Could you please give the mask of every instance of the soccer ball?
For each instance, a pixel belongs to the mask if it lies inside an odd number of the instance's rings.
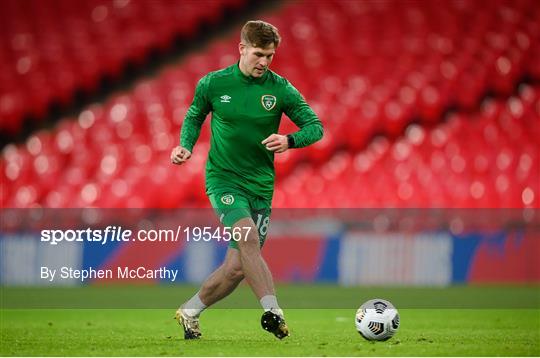
[[[389,301],[382,299],[373,299],[366,302],[357,310],[355,318],[355,323],[357,331],[367,340],[372,340],[385,341],[392,337],[397,331],[399,327],[399,315],[397,309]]]

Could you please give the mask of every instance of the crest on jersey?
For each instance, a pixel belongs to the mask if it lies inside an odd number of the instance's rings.
[[[221,199],[222,203],[226,205],[232,205],[234,202],[234,196],[230,194],[228,194],[221,197]]]
[[[271,95],[263,95],[261,98],[261,102],[263,107],[267,110],[269,111],[273,109],[275,107],[277,100],[275,96]]]

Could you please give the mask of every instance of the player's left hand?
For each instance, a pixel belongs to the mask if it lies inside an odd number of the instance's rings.
[[[265,145],[267,150],[272,151],[276,153],[280,153],[284,152],[289,148],[288,145],[288,141],[287,136],[276,134],[272,134],[261,142],[263,143],[261,144]]]

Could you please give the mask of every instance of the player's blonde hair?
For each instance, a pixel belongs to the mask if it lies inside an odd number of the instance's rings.
[[[271,24],[260,20],[255,21],[248,21],[243,27],[241,31],[241,42],[245,44],[253,47],[266,48],[273,44],[276,49],[282,40],[280,36],[277,28]]]

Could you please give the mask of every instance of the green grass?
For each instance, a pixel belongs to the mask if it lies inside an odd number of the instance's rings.
[[[540,308],[540,286],[454,286],[446,288],[442,287],[344,287],[333,285],[320,285],[293,284],[276,287],[280,304],[288,308],[357,308],[362,302],[375,297],[386,298],[400,308]],[[145,285],[139,286],[119,285],[115,286],[42,287],[12,287],[0,289],[0,308],[158,308],[169,309],[176,306],[197,291],[198,287],[186,285]],[[219,308],[260,308],[258,303],[247,285],[242,284],[233,294],[219,304]]]
[[[2,306],[0,319],[1,341],[0,356],[17,356],[540,356],[540,309],[537,304],[527,308],[420,308],[400,307],[401,326],[396,336],[386,342],[367,342],[354,329],[354,315],[357,306],[348,308],[286,308],[286,316],[292,336],[281,342],[261,329],[259,322],[261,310],[246,308],[237,309],[223,308],[210,309],[203,314],[201,321],[203,339],[196,341],[183,341],[180,328],[172,318],[176,304],[167,309],[157,308],[79,308],[71,309],[14,307],[14,296],[20,296],[25,289],[2,288]],[[107,287],[95,287],[86,292],[86,288],[63,289],[26,289],[34,294],[41,293],[45,297],[60,297],[59,292],[70,292],[69,298],[89,292],[101,292],[113,303],[120,298],[110,294],[121,288]],[[451,296],[455,295],[454,290],[477,297],[484,291],[486,300],[493,296],[494,287],[484,288],[452,288],[441,290]],[[126,288],[135,295],[131,300],[150,299],[152,291],[159,302],[162,288],[156,287]],[[399,300],[397,293],[414,292],[426,290],[413,288],[379,289],[363,289],[370,299],[383,292]],[[350,290],[331,286],[311,286],[308,293],[313,294],[320,290],[321,295],[330,290],[339,294],[348,294]],[[254,300],[246,287],[237,292],[228,301]],[[287,302],[294,289],[282,287],[279,291]],[[538,293],[538,288],[530,288],[532,304]],[[499,288],[500,293],[508,291],[508,287]],[[221,306],[232,305],[225,302]]]

